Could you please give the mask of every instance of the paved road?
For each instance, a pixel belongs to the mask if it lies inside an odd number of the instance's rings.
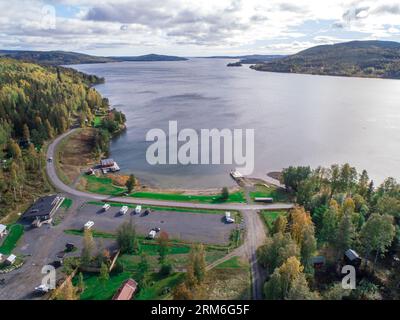
[[[64,184],[59,178],[56,173],[56,170],[53,162],[47,162],[46,170],[50,180],[55,187],[60,191],[77,197],[97,200],[102,201],[111,201],[124,203],[149,205],[160,206],[167,206],[191,208],[206,209],[242,210],[281,210],[290,209],[294,206],[291,204],[278,203],[274,204],[256,204],[234,203],[212,204],[204,204],[188,202],[167,201],[148,199],[137,199],[129,197],[116,197],[85,192],[80,191]],[[55,160],[55,149],[58,143],[64,138],[78,129],[73,129],[56,138],[48,147],[47,158],[51,157]]]
[[[253,299],[262,299],[262,289],[265,277],[262,269],[257,262],[256,255],[256,249],[264,243],[266,235],[263,224],[257,212],[260,210],[284,210],[291,209],[294,205],[281,203],[271,204],[265,204],[261,205],[257,204],[230,203],[218,204],[201,204],[189,202],[183,202],[167,201],[148,199],[138,199],[126,197],[115,197],[79,191],[64,184],[59,178],[56,173],[54,163],[48,162],[46,166],[47,173],[52,184],[59,190],[67,194],[72,198],[84,201],[91,199],[102,201],[111,201],[124,203],[160,206],[166,206],[207,209],[239,210],[243,213],[246,224],[246,237],[243,245],[232,252],[218,262],[222,262],[236,255],[242,256],[246,256],[249,260],[251,268],[252,284],[253,282],[252,291]],[[56,138],[48,147],[47,158],[51,157],[55,160],[55,149],[58,143],[64,138],[78,129],[73,129]],[[214,264],[208,268],[211,268],[217,264]]]

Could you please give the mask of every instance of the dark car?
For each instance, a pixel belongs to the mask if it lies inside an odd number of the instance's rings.
[[[51,265],[56,269],[62,266],[62,261],[58,260],[56,260],[51,263],[49,264]]]
[[[146,209],[143,214],[145,216],[149,215],[150,214],[150,210]]]
[[[69,252],[73,251],[75,247],[76,246],[72,243],[66,243],[66,251]]]
[[[157,232],[157,233],[161,231],[162,230],[158,227],[154,228],[153,230]]]

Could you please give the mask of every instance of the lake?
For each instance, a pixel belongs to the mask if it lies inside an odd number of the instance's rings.
[[[151,143],[145,141],[146,132],[154,127],[167,131],[169,119],[178,121],[178,128],[209,129],[255,129],[255,170],[251,176],[265,178],[267,172],[279,170],[290,165],[328,166],[334,163],[342,164],[348,162],[359,170],[367,169],[370,177],[380,182],[387,176],[400,177],[400,80],[392,80],[352,78],[259,72],[250,69],[245,65],[241,67],[225,67],[232,60],[195,58],[187,61],[169,62],[130,62],[78,65],[72,67],[84,72],[104,77],[106,82],[95,87],[101,94],[109,99],[112,106],[124,112],[127,118],[127,130],[111,142],[111,154],[123,171],[133,173],[146,184],[164,187],[199,188],[230,186],[233,182],[228,173],[235,165],[149,165],[145,157],[147,148]]]

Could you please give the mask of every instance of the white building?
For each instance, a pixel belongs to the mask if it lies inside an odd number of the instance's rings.
[[[0,239],[1,239],[7,235],[7,227],[5,225],[1,224],[0,225]]]

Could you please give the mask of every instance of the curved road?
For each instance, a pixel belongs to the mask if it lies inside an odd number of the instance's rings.
[[[80,198],[83,200],[92,199],[102,201],[110,201],[133,204],[139,204],[159,206],[168,206],[189,208],[210,209],[237,210],[242,211],[246,225],[246,237],[243,245],[212,265],[208,266],[208,269],[234,256],[244,256],[248,258],[251,267],[252,289],[252,293],[253,299],[262,299],[262,290],[265,277],[264,273],[257,261],[256,254],[257,248],[265,242],[266,234],[263,223],[257,213],[260,210],[287,210],[292,208],[293,204],[266,204],[262,205],[238,203],[218,204],[203,204],[188,202],[165,201],[161,200],[145,199],[138,199],[127,197],[116,197],[84,192],[74,189],[62,182],[57,175],[54,162],[47,162],[46,171],[49,179],[56,189],[70,196]],[[49,145],[46,157],[55,159],[55,150],[59,142],[64,138],[76,131],[78,129],[73,129],[59,136]]]
[[[263,204],[259,205],[255,204],[235,203],[221,204],[204,204],[189,202],[168,201],[149,199],[137,199],[129,197],[116,197],[85,192],[77,190],[65,184],[58,177],[55,169],[54,162],[47,162],[46,169],[48,177],[56,189],[73,196],[104,201],[110,201],[133,204],[139,204],[159,206],[168,206],[189,208],[210,209],[235,210],[280,210],[291,209],[294,205],[281,203],[271,204]],[[55,160],[55,150],[58,144],[62,139],[76,131],[78,129],[73,129],[59,136],[49,145],[47,153],[47,158],[51,157]]]

